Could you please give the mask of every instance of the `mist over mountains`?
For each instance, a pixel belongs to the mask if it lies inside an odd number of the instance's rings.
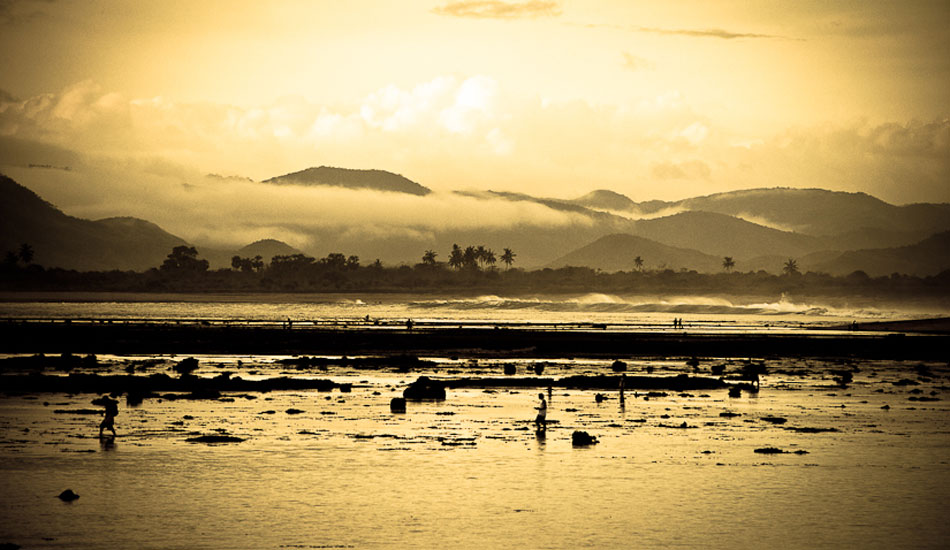
[[[778,274],[789,257],[797,260],[799,268],[842,275],[861,269],[873,277],[897,272],[925,276],[950,268],[950,204],[892,205],[869,195],[815,189],[763,188],[697,197],[676,201],[636,201],[611,190],[600,190],[569,200],[495,191],[458,191],[437,193],[405,177],[381,170],[358,170],[320,166],[260,181],[221,182],[216,185],[240,185],[241,190],[264,193],[275,205],[287,204],[288,215],[261,220],[250,217],[231,221],[273,234],[246,246],[225,247],[196,239],[191,242],[214,268],[230,267],[231,256],[263,258],[301,253],[321,257],[333,252],[359,256],[365,265],[377,259],[388,264],[417,264],[425,250],[437,251],[439,261],[446,261],[452,245],[483,245],[496,251],[511,247],[517,254],[516,268],[583,266],[609,271],[638,269],[633,259],[640,257],[643,270],[674,270],[721,271],[724,256],[732,257],[737,271],[765,270]],[[142,270],[158,266],[172,248],[187,241],[146,220],[130,217],[87,220],[67,215],[12,179],[2,176],[0,184],[0,251],[14,250],[25,242],[35,249],[35,262],[43,266],[87,270]],[[293,247],[278,238],[285,233],[301,236]]]

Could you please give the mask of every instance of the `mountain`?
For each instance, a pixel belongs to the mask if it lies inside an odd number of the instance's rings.
[[[0,175],[0,252],[18,249],[22,243],[30,244],[35,251],[34,262],[45,267],[58,267],[81,270],[143,270],[160,265],[173,247],[187,243],[183,239],[166,232],[156,225],[141,219],[123,217],[92,221],[69,216],[43,200],[33,192],[5,176]]]
[[[634,234],[671,246],[694,249],[709,254],[745,259],[770,254],[776,254],[793,257],[821,250],[827,247],[826,242],[818,238],[766,227],[727,215],[709,212],[689,211],[659,218],[636,221]]]
[[[571,200],[572,203],[587,207],[602,210],[625,211],[637,211],[637,203],[624,195],[610,190],[604,190],[602,189],[593,191],[581,197]]]
[[[278,184],[319,185],[357,189],[368,189],[380,191],[396,192],[422,196],[429,194],[431,190],[400,175],[381,170],[362,170],[320,166],[268,179],[263,183]]]
[[[713,272],[721,269],[722,258],[701,253],[694,250],[668,246],[649,239],[628,234],[611,234],[556,259],[547,266],[553,268],[568,266],[585,266],[606,271],[631,271],[637,268],[633,260],[638,256],[642,258],[646,269],[677,269],[684,268],[707,272]]]
[[[816,265],[814,270],[839,275],[849,274],[860,269],[872,277],[888,275],[896,272],[921,276],[931,276],[950,268],[950,231],[945,231],[931,236],[913,245],[897,247],[846,251],[835,258]]]
[[[885,230],[889,232],[903,232],[907,235],[914,235],[916,240],[939,231],[950,230],[950,204],[914,204],[903,206],[895,206],[864,193],[852,193],[813,189],[767,188],[722,193],[687,199],[674,203],[675,207],[718,213],[755,220],[762,220],[781,228],[813,236],[833,236],[861,230]]]
[[[235,255],[242,257],[251,258],[258,256],[269,262],[274,256],[283,255],[287,256],[297,254],[302,254],[301,251],[281,241],[273,239],[263,239],[247,245],[236,251]]]

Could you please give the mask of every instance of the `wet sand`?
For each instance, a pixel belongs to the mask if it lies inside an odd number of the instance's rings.
[[[950,486],[950,404],[945,400],[950,370],[945,362],[796,358],[764,359],[761,391],[729,398],[728,388],[638,391],[629,386],[621,407],[612,360],[484,359],[432,357],[406,371],[404,363],[368,365],[356,360],[224,355],[198,357],[197,378],[214,380],[226,373],[252,381],[278,379],[325,380],[333,384],[320,389],[247,389],[185,400],[161,394],[132,407],[122,398],[115,440],[98,440],[95,394],[33,390],[2,394],[0,410],[0,540],[33,548],[384,548],[401,547],[638,548],[939,548],[950,536],[944,517]],[[181,378],[173,369],[183,357],[102,356],[64,371],[51,362],[33,372],[46,377],[120,376]],[[627,380],[719,379],[712,370],[721,366],[729,384],[747,362],[719,357],[688,366],[687,360],[627,360]],[[389,402],[421,374],[446,383],[446,400],[409,402],[406,413],[390,413]],[[531,426],[538,394],[551,385],[548,431],[541,438]],[[571,433],[586,430],[600,441],[591,447],[572,447]],[[223,443],[189,442],[204,435],[235,438]],[[55,497],[67,487],[81,496],[69,504]],[[8,368],[6,374],[33,376],[20,366]],[[582,388],[569,383],[575,377],[592,382]],[[514,376],[500,374],[512,365]]]

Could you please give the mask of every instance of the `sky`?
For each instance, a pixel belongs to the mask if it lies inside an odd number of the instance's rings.
[[[216,174],[260,180],[318,165],[395,171],[434,190],[493,189],[572,199],[595,189],[610,189],[636,200],[672,200],[733,190],[764,187],[814,187],[871,194],[892,203],[950,202],[950,2],[940,1],[649,1],[447,0],[354,1],[0,0],[0,169],[70,213],[101,216],[148,212],[142,202],[155,199],[158,176],[180,186],[201,185],[205,174]],[[68,175],[26,168],[29,164],[72,168]]]

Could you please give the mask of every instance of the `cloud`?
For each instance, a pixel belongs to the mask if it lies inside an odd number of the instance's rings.
[[[561,9],[559,3],[554,1],[534,0],[519,2],[510,2],[498,0],[462,0],[464,1],[451,2],[433,9],[433,13],[446,16],[491,19],[509,19],[547,17],[555,17],[561,15]]]
[[[0,137],[7,139],[0,164],[23,167],[29,164],[68,165],[76,171],[91,158],[138,162],[143,166],[126,168],[131,174],[159,172],[163,180],[197,185],[193,176],[169,173],[154,159],[191,169],[198,175],[210,173],[238,174],[260,180],[318,165],[382,169],[400,173],[436,191],[471,188],[522,192],[562,198],[601,188],[613,189],[639,200],[685,198],[692,195],[746,188],[784,186],[867,192],[890,202],[950,201],[950,123],[947,118],[919,122],[897,121],[797,128],[770,135],[745,134],[728,129],[693,109],[691,98],[676,90],[629,100],[625,106],[511,97],[493,78],[442,76],[411,86],[385,86],[346,105],[320,105],[299,97],[287,97],[268,104],[249,107],[204,103],[184,103],[158,97],[131,100],[88,81],[19,101],[0,102]],[[128,177],[123,184],[134,187],[136,180]]]
[[[644,70],[653,68],[653,63],[646,59],[627,52],[622,52],[623,58],[623,67],[632,71]]]
[[[683,36],[717,38],[729,40],[736,39],[788,39],[786,37],[775,35],[763,34],[747,32],[737,32],[714,28],[708,29],[679,29],[648,27],[633,27],[630,29],[636,32],[659,34],[664,35],[679,35]]]
[[[685,36],[701,38],[715,38],[728,40],[741,39],[773,39],[801,41],[802,39],[784,36],[758,33],[733,31],[716,28],[698,29],[686,29],[622,25],[606,23],[588,23],[584,24],[570,23],[570,25],[592,29],[611,29],[629,32],[654,34],[674,36]]]
[[[190,168],[154,158],[117,160],[100,158],[90,160],[82,169],[69,171],[17,168],[4,170],[12,177],[71,215],[91,219],[119,216],[132,216],[146,219],[191,242],[222,247],[239,247],[260,239],[277,238],[306,251],[318,248],[316,241],[329,234],[357,245],[361,239],[391,238],[398,235],[420,238],[442,231],[488,231],[505,228],[538,226],[549,227],[589,222],[584,218],[572,213],[557,211],[536,203],[437,192],[424,196],[320,186],[267,184],[244,179],[204,175]]]

